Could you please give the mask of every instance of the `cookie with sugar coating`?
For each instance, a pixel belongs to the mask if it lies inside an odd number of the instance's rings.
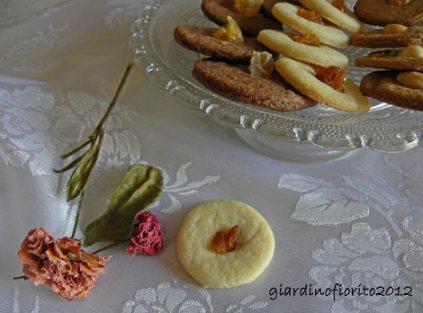
[[[350,41],[351,45],[356,46],[373,48],[390,47],[405,47],[411,45],[423,45],[423,26],[415,26],[407,27],[402,25],[396,24],[388,24],[384,29],[370,30],[355,34],[352,35]]]
[[[413,45],[407,47],[400,51],[396,50],[386,50],[374,52],[366,56],[361,56],[356,58],[355,63],[357,66],[361,67],[382,68],[387,69],[408,70],[423,71],[423,48],[417,45]]]
[[[214,288],[229,288],[253,282],[269,265],[274,253],[275,241],[271,228],[267,222],[255,209],[248,205],[237,201],[225,200],[216,200],[204,203],[191,210],[185,217],[178,231],[176,246],[177,255],[180,262],[187,272],[202,286]],[[234,250],[226,253],[218,253],[213,250],[211,243],[217,232],[226,231],[235,226],[238,226],[239,234]]]
[[[304,63],[299,62],[289,58],[284,57],[276,61],[276,68],[283,78],[303,94],[317,101],[342,111],[351,112],[368,112],[370,108],[370,100],[361,93],[358,86],[352,81],[348,79],[345,82],[343,92],[335,90],[315,77],[316,73],[312,67]]]
[[[209,19],[213,21],[219,25],[226,25],[227,21],[227,15],[231,16],[237,23],[241,29],[244,35],[252,36],[256,36],[263,29],[281,29],[284,27],[277,22],[261,13],[260,12],[253,16],[249,17],[244,16],[233,9],[233,0],[203,0],[202,3],[201,8],[203,12]]]
[[[365,75],[362,80],[360,88],[363,93],[364,94],[380,101],[386,102],[394,105],[409,109],[423,111],[423,89],[419,88],[412,88],[405,86],[398,82],[398,72],[392,71],[378,71]],[[417,78],[420,79],[420,87],[423,85],[423,78],[418,75],[413,77],[413,81]],[[419,87],[416,85],[412,87]]]
[[[301,4],[308,9],[314,11],[324,18],[340,28],[347,31],[353,33],[357,33],[361,31],[362,25],[358,19],[344,12],[332,5],[330,1],[324,0],[300,0]]]
[[[311,21],[302,17],[297,14],[299,7],[289,3],[282,2],[274,5],[272,11],[273,16],[282,23],[285,24],[296,31],[302,34],[313,34],[318,37],[320,42],[329,46],[337,48],[344,48],[348,46],[349,40],[348,35],[336,27],[324,25]]]
[[[310,107],[316,104],[316,102],[304,96],[284,81],[275,70],[270,79],[264,78],[256,78],[252,77],[249,71],[248,66],[244,65],[230,64],[225,62],[210,60],[200,60],[195,63],[192,73],[195,78],[207,88],[219,94],[231,99],[280,111],[291,111],[298,110]]]
[[[286,34],[280,31],[270,30],[264,30],[259,33],[257,38],[259,42],[269,49],[284,55],[285,56],[304,62],[318,65],[326,67],[333,66],[344,68],[348,66],[348,57],[336,50],[323,45],[315,46],[308,45],[294,41]]]
[[[361,21],[369,24],[382,26],[395,23],[408,26],[417,25],[423,25],[423,0],[412,0],[408,3],[401,5],[395,4],[387,0],[358,0],[354,8],[355,13]]]
[[[186,25],[178,25],[174,31],[174,38],[178,43],[188,49],[206,55],[212,56],[216,58],[229,61],[246,63],[250,61],[254,51],[261,51],[265,49],[255,38],[245,37],[243,43],[237,44],[215,38],[213,35],[217,28],[206,27]]]

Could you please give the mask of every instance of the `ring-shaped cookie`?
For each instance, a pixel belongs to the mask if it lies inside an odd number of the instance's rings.
[[[324,44],[337,48],[344,48],[348,46],[349,39],[348,35],[336,27],[319,24],[306,19],[298,15],[297,12],[299,7],[289,3],[276,3],[272,9],[272,13],[276,19],[278,19],[281,23],[285,24],[296,31],[303,34],[313,34],[318,37],[319,41]]]
[[[271,50],[296,60],[326,67],[334,66],[342,68],[347,67],[349,61],[347,57],[339,51],[323,45],[316,46],[312,46],[297,42],[291,39],[289,36],[282,32],[274,30],[264,30],[259,33],[257,38],[259,42]]]
[[[217,200],[202,204],[190,211],[183,220],[178,232],[176,247],[178,258],[187,272],[204,287],[221,288],[234,287],[252,282],[262,273],[269,264],[273,256],[275,245],[273,233],[268,223],[255,209],[248,205],[237,201],[223,200]],[[226,231],[236,225],[239,230],[239,238],[234,250],[223,254],[216,253],[211,247],[211,242],[216,233],[220,231]]]
[[[271,16],[272,18],[271,11],[271,10],[276,3],[286,1],[295,4],[300,4],[299,1],[300,0],[264,0],[262,6],[262,11],[269,16]]]
[[[343,12],[334,6],[327,0],[300,0],[301,4],[308,9],[314,11],[324,18],[340,28],[352,33],[357,33],[361,31],[362,26],[360,22],[356,18],[349,15]]]
[[[342,92],[336,90],[316,78],[314,70],[308,65],[286,57],[277,60],[275,65],[277,70],[285,80],[303,94],[317,101],[342,111],[351,112],[368,112],[370,108],[370,100],[361,94],[359,87],[352,81],[347,79],[344,85],[344,91]]]

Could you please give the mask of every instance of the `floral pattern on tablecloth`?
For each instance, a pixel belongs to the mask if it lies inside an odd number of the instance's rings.
[[[398,163],[393,157],[388,156],[384,158],[387,167],[397,175],[408,177],[399,185],[392,184],[365,165],[355,167],[356,172],[360,174],[360,179],[354,175],[336,174],[338,182],[332,183],[325,179],[295,174],[285,174],[280,177],[277,187],[294,191],[301,194],[291,218],[313,225],[335,225],[346,223],[351,225],[351,232],[341,234],[339,238],[331,238],[323,241],[322,246],[313,249],[312,258],[318,263],[309,270],[309,276],[317,283],[317,287],[326,288],[338,283],[351,288],[359,285],[393,287],[413,286],[413,296],[359,297],[342,298],[333,302],[331,309],[331,313],[386,312],[404,313],[409,312],[423,312],[423,214],[414,212],[412,208],[419,210],[416,200],[421,193],[420,188],[421,184],[420,167],[414,162],[408,167],[406,162]],[[384,220],[388,228],[375,228],[365,222],[357,222],[369,216],[373,210],[380,217],[378,221]]]
[[[160,283],[155,287],[148,287],[137,291],[133,300],[127,301],[123,306],[122,313],[147,313],[154,312],[169,313],[173,312],[186,313],[208,313],[217,312],[214,305],[212,297],[207,289],[195,287],[181,282],[174,278],[173,281]],[[260,312],[269,304],[265,301],[259,301],[255,295],[248,295],[236,303],[227,305],[224,311],[225,313]]]

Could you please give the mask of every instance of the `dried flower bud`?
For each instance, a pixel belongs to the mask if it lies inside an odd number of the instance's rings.
[[[37,228],[28,232],[27,236],[22,243],[18,255],[23,265],[23,272],[35,285],[48,284],[53,291],[66,300],[72,300],[86,297],[95,284],[98,277],[103,271],[110,257],[102,257],[83,251],[79,240],[66,237],[56,240],[42,228]]]
[[[163,248],[164,240],[164,236],[161,227],[160,223],[156,215],[153,212],[147,211],[140,213],[137,217],[139,224],[137,228],[136,233],[130,240],[130,244],[127,250],[130,255],[133,255],[137,253],[143,253],[152,256],[156,254]]]

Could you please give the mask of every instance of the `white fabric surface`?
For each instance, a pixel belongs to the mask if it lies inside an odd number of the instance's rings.
[[[162,169],[165,175],[165,191],[154,210],[159,214],[166,236],[166,248],[156,257],[127,256],[124,244],[107,252],[114,257],[87,299],[68,303],[60,299],[45,286],[35,288],[29,281],[13,281],[10,277],[21,274],[21,266],[15,253],[29,228],[41,226],[57,237],[70,235],[76,206],[65,202],[66,175],[55,175],[50,168],[61,166],[59,155],[82,140],[92,129],[107,104],[125,66],[131,58],[128,42],[131,22],[146,3],[133,0],[74,1],[59,5],[59,1],[45,1],[5,1],[0,4],[0,11],[5,12],[0,22],[0,102],[0,312],[24,313],[57,312],[294,312],[368,312],[423,313],[423,234],[422,193],[423,172],[420,149],[398,155],[386,155],[368,151],[361,151],[346,159],[318,164],[296,164],[272,159],[252,150],[238,140],[231,131],[222,128],[199,113],[185,109],[166,94],[153,88],[140,68],[135,69],[109,122],[101,156],[86,193],[81,229],[102,212],[115,185],[129,164],[145,161]],[[253,284],[227,290],[206,290],[198,287],[186,275],[177,261],[174,247],[176,231],[183,216],[193,205],[215,198],[236,199],[253,205],[268,219],[277,241],[274,259],[263,275]],[[301,287],[307,283],[325,286],[341,281],[346,287],[352,284],[413,286],[413,297],[395,298],[346,297],[334,302],[330,297],[280,297],[274,301],[269,300],[268,289],[281,284]]]

